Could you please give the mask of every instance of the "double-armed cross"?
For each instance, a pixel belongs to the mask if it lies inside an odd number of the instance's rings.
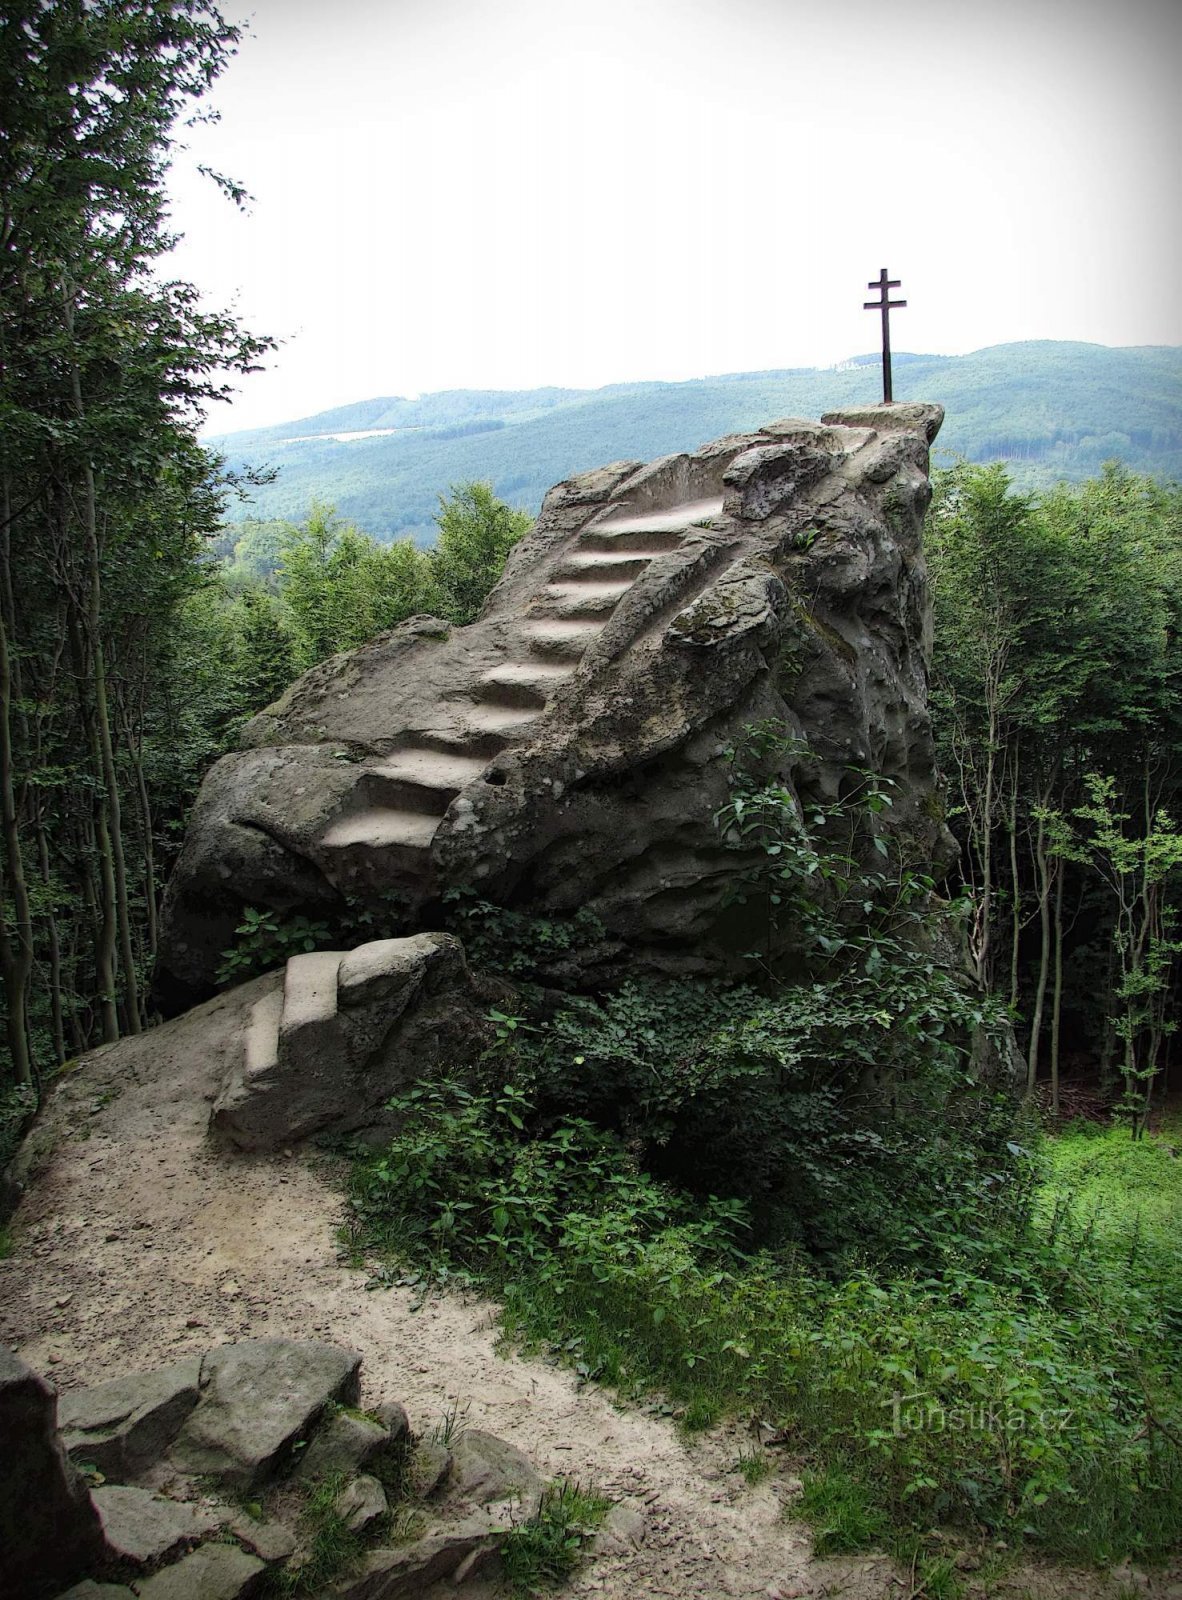
[[[882,333],[883,403],[888,404],[893,401],[892,386],[889,316],[889,310],[906,307],[906,300],[891,300],[888,293],[891,289],[901,287],[901,280],[889,280],[888,271],[884,266],[880,273],[880,279],[868,282],[868,288],[880,290],[880,297],[878,301],[864,303],[864,308],[881,310]]]

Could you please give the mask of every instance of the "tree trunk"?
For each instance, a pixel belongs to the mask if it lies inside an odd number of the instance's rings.
[[[7,624],[0,610],[0,819],[3,835],[3,872],[0,876],[0,967],[5,995],[7,1036],[13,1075],[19,1085],[33,1082],[33,1062],[27,1023],[28,989],[33,957],[31,912],[21,846],[15,787],[15,768],[12,735],[13,693],[11,659]]]
[[[1060,1059],[1061,1017],[1063,986],[1063,941],[1064,935],[1063,914],[1064,874],[1063,863],[1058,862],[1054,901],[1054,965],[1050,1056],[1051,1092],[1051,1108],[1053,1117],[1058,1118],[1060,1114]]]
[[[36,826],[40,875],[45,888],[47,901],[46,926],[49,948],[49,980],[52,1026],[56,1062],[60,1066],[67,1059],[62,1000],[62,968],[60,938],[56,913],[52,901],[52,875],[47,837],[42,816],[38,812]]]
[[[122,833],[121,798],[113,748],[102,630],[100,553],[98,535],[96,486],[92,461],[83,462],[83,515],[87,588],[85,608],[85,621],[92,679],[94,722],[106,810],[105,822],[113,879],[117,945],[124,990],[126,1029],[133,1034],[141,1032],[138,976],[134,957]],[[79,422],[86,419],[79,365],[73,364],[71,375],[74,410]],[[72,340],[74,332],[74,305],[71,287],[63,284],[66,330]]]
[[[1036,827],[1035,856],[1038,879],[1037,887],[1041,941],[1039,967],[1034,1006],[1031,1019],[1027,1069],[1027,1093],[1033,1092],[1036,1086],[1041,1032],[1050,962],[1051,940],[1051,876],[1052,869],[1046,848],[1046,821],[1040,816]]]

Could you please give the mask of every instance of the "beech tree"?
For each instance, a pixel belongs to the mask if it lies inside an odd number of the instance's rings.
[[[976,898],[971,950],[979,981],[1007,992],[1025,1032],[1028,1086],[1034,1088],[1048,1045],[1053,1104],[1057,1110],[1064,1008],[1071,1010],[1104,1072],[1110,1069],[1129,1028],[1128,989],[1145,981],[1142,969],[1130,977],[1123,903],[1111,883],[1118,817],[1126,853],[1136,856],[1178,810],[1182,732],[1178,687],[1182,665],[1182,493],[1112,467],[1092,482],[1033,497],[1014,494],[1003,468],[959,467],[937,483],[927,545],[935,593],[936,624],[932,695],[943,765],[952,793],[951,818],[964,843],[963,873]],[[1174,951],[1162,928],[1153,922],[1154,982],[1159,999],[1172,991]],[[1095,783],[1104,783],[1110,826],[1100,827]],[[1089,818],[1094,845],[1087,851],[1072,843]],[[1170,903],[1170,885],[1164,881],[1153,890],[1161,905]],[[1152,1059],[1158,1063],[1165,1034],[1159,1031]]]
[[[267,346],[228,318],[201,311],[193,285],[162,280],[158,265],[170,248],[164,185],[180,116],[207,90],[232,55],[239,32],[204,0],[14,0],[0,15],[0,95],[7,137],[0,145],[0,813],[0,971],[12,1078],[25,1084],[54,1057],[141,1028],[147,1015],[143,981],[153,953],[161,818],[153,797],[145,746],[167,700],[173,618],[201,577],[193,556],[219,519],[222,497],[217,460],[196,444],[205,405],[224,394],[229,374],[251,370]]]

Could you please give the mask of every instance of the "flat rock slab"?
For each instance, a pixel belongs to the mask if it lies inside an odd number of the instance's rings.
[[[181,1561],[159,1572],[139,1585],[140,1600],[244,1600],[257,1590],[267,1569],[262,1561],[229,1544],[214,1543],[202,1546]]]
[[[267,1562],[284,1562],[295,1552],[297,1542],[291,1531],[279,1522],[257,1522],[244,1512],[236,1512],[229,1517],[225,1525],[246,1548]]]
[[[513,1445],[493,1435],[477,1429],[466,1429],[455,1442],[452,1451],[452,1463],[445,1505],[465,1503],[479,1505],[518,1499],[532,1511],[542,1493],[543,1479],[529,1459]]]
[[[324,1422],[305,1451],[301,1452],[297,1470],[301,1477],[316,1478],[339,1472],[351,1475],[359,1471],[391,1442],[391,1432],[382,1425],[369,1419],[342,1412]]]
[[[490,1529],[487,1517],[477,1516],[397,1549],[378,1548],[367,1553],[358,1572],[325,1592],[333,1600],[400,1600],[419,1595],[433,1583],[453,1575],[463,1565],[466,1577],[475,1571],[482,1555],[492,1556],[503,1541],[508,1529]]]
[[[123,1585],[100,1583],[90,1579],[85,1579],[58,1597],[57,1600],[136,1600],[133,1591]]]
[[[122,1479],[138,1476],[164,1454],[187,1417],[199,1401],[201,1360],[194,1358],[160,1370],[118,1378],[89,1389],[64,1394],[59,1401],[58,1416],[65,1449],[73,1461],[92,1463],[106,1476]]]
[[[375,1478],[363,1474],[352,1481],[334,1501],[333,1510],[340,1517],[351,1532],[360,1534],[369,1529],[388,1513],[389,1507],[383,1486]]]
[[[248,1341],[216,1350],[203,1360],[201,1377],[202,1399],[185,1423],[170,1453],[170,1462],[182,1472],[208,1476],[242,1487],[250,1487],[278,1473],[290,1458],[293,1447],[306,1437],[331,1400],[352,1405],[359,1397],[360,1354],[322,1341]]]
[[[425,1439],[418,1444],[413,1455],[412,1471],[416,1494],[423,1499],[429,1498],[444,1484],[450,1474],[453,1458],[450,1450],[440,1441],[433,1439]]]
[[[142,1567],[153,1565],[187,1544],[194,1543],[217,1528],[217,1519],[191,1505],[158,1497],[147,1490],[131,1486],[105,1485],[92,1490],[92,1499],[101,1519],[105,1540],[111,1552],[120,1559]]]

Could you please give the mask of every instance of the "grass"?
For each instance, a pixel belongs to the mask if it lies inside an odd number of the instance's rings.
[[[408,1255],[419,1270],[465,1271],[502,1295],[505,1336],[559,1355],[581,1374],[635,1398],[658,1395],[688,1429],[751,1412],[771,1419],[814,1468],[803,1501],[824,1550],[848,1549],[940,1525],[982,1530],[1047,1555],[1093,1562],[1161,1559],[1173,1549],[1182,1519],[1182,1400],[1176,1375],[1182,1351],[1182,1271],[1169,1220],[1182,1212],[1182,1164],[1157,1140],[1132,1141],[1124,1131],[1070,1131],[1040,1152],[1041,1177],[1008,1225],[951,1213],[925,1259],[910,1270],[848,1260],[839,1272],[822,1273],[799,1252],[738,1251],[720,1216],[659,1186],[597,1136],[582,1145],[518,1137],[501,1167],[496,1140],[468,1109],[452,1131],[445,1122],[414,1130],[450,1183],[436,1201],[405,1182],[404,1147],[398,1183],[371,1184],[364,1164],[356,1178],[357,1244]],[[461,1153],[480,1151],[480,1184],[462,1193]]]
[[[363,1539],[348,1528],[335,1509],[335,1504],[347,1481],[346,1474],[337,1473],[326,1477],[311,1489],[299,1523],[303,1553],[284,1568],[272,1568],[267,1575],[271,1594],[277,1597],[313,1596],[334,1580],[346,1575],[356,1566],[366,1547]]]
[[[796,1507],[813,1527],[814,1553],[820,1558],[869,1549],[887,1532],[887,1521],[881,1509],[874,1504],[866,1489],[858,1479],[838,1465],[807,1474],[802,1477],[803,1490]]]
[[[736,1463],[736,1468],[749,1486],[753,1487],[765,1481],[773,1474],[774,1466],[767,1452],[757,1447],[751,1451],[741,1452]]]
[[[547,1487],[536,1515],[512,1528],[500,1550],[505,1580],[510,1594],[523,1600],[543,1590],[560,1586],[576,1569],[591,1538],[603,1520],[610,1504],[606,1499],[567,1479]]]

